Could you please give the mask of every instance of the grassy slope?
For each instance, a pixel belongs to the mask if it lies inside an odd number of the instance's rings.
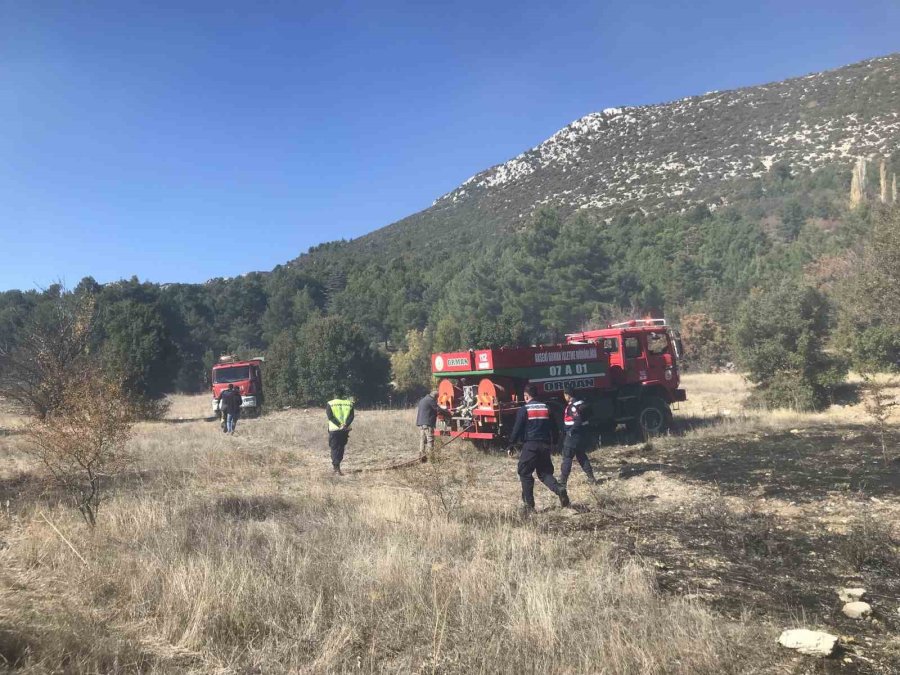
[[[845,567],[871,589],[884,590],[887,572],[853,556],[861,548],[883,544],[885,528],[898,527],[900,501],[885,491],[874,506],[866,495],[813,490],[809,499],[759,493],[756,467],[745,468],[724,452],[739,442],[788,445],[808,432],[845,436],[860,408],[835,409],[829,416],[755,415],[740,411],[741,379],[728,375],[687,377],[692,398],[679,415],[693,431],[646,446],[616,446],[593,455],[605,473],[622,477],[594,490],[588,487],[577,469],[569,483],[576,509],[560,510],[549,492],[537,485],[539,515],[525,522],[517,516],[518,486],[512,459],[449,446],[454,462],[396,472],[353,473],[340,480],[329,476],[322,411],[287,411],[243,422],[232,439],[204,420],[208,397],[177,398],[170,423],[141,423],[134,443],[140,469],[116,483],[93,536],[60,501],[60,495],[32,474],[9,415],[0,418],[0,502],[0,657],[19,662],[26,672],[69,671],[322,672],[592,672],[647,673],[806,672],[812,663],[778,650],[776,635],[805,611],[807,622],[874,640],[842,667],[863,672],[891,672],[899,627],[883,617],[879,628],[854,626],[782,592],[771,572],[804,574],[786,534],[831,527],[828,544],[838,553],[827,569]],[[346,469],[375,468],[416,456],[412,412],[360,412],[348,450]],[[856,543],[853,519],[865,510],[878,538]],[[785,588],[818,581],[822,597],[833,597],[832,578],[784,580]],[[39,514],[54,521],[88,563],[82,564]],[[721,477],[702,474],[710,453],[723,456]],[[814,478],[825,466],[821,456],[804,455],[800,462]],[[871,457],[870,443],[857,443],[861,464]],[[731,578],[738,566],[750,585],[736,586]],[[879,597],[875,607],[884,613],[897,610]],[[774,553],[757,545],[773,539]]]

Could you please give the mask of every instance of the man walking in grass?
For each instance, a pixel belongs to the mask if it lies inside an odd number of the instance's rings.
[[[335,475],[343,475],[340,468],[349,436],[350,428],[355,414],[353,398],[341,395],[326,403],[326,415],[328,420],[329,436],[329,444],[333,469]]]
[[[559,484],[553,474],[553,467],[550,455],[550,444],[558,434],[558,430],[547,405],[535,399],[536,391],[533,385],[526,385],[524,393],[525,404],[519,409],[510,440],[512,444],[524,440],[520,453],[517,470],[522,486],[522,497],[526,514],[535,510],[533,473],[537,472],[538,477],[544,485],[558,496],[561,506],[568,507],[570,502],[565,486]],[[512,456],[512,448],[507,452]]]
[[[449,417],[452,413],[438,405],[436,398],[438,393],[437,390],[432,390],[418,402],[416,424],[420,431],[419,453],[423,455],[427,452],[429,454],[433,453],[434,447],[434,432],[437,422],[437,416]]]
[[[239,389],[235,388],[233,383],[229,383],[227,391],[223,392],[222,398],[224,402],[223,416],[227,425],[225,431],[233,434],[239,417],[242,404],[242,397]]]
[[[221,416],[221,428],[223,433],[227,433],[228,429],[227,422],[227,402],[233,391],[233,385],[231,385],[222,391],[219,398],[218,409]]]
[[[564,390],[564,397],[567,404],[564,414],[565,439],[563,443],[560,482],[565,488],[572,468],[573,459],[577,459],[590,484],[597,484],[591,464],[586,452],[592,438],[588,425],[590,410],[586,402],[575,394],[574,386],[570,383],[566,383]]]

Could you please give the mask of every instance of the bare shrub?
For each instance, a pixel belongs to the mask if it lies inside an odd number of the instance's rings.
[[[26,452],[36,459],[47,469],[54,479],[70,496],[86,522],[93,528],[102,498],[102,482],[127,468],[132,459],[126,448],[135,418],[133,409],[123,391],[120,383],[91,370],[71,375],[60,384],[58,405],[42,419],[36,419],[26,426]]]
[[[401,474],[401,482],[424,497],[431,519],[440,514],[447,520],[463,505],[467,493],[475,483],[475,471],[471,461],[466,456],[462,448],[436,450],[427,456],[427,461],[404,470]]]

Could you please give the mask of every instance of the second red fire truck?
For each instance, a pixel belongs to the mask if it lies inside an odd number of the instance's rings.
[[[242,399],[241,413],[256,417],[261,414],[263,399],[262,373],[261,366],[264,359],[258,358],[240,361],[234,356],[227,355],[220,357],[219,362],[212,367],[211,379],[212,383],[212,409],[217,418],[222,415],[219,407],[221,394],[231,384],[240,392]]]

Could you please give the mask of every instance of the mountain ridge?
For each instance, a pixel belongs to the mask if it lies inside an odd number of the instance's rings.
[[[900,146],[900,52],[777,82],[689,96],[665,103],[615,108],[587,114],[516,157],[475,174],[453,190],[437,198],[430,207],[350,241],[355,249],[381,251],[425,237],[433,247],[452,246],[471,249],[473,240],[517,227],[542,205],[553,206],[565,213],[589,207],[613,214],[619,209],[636,209],[646,213],[675,205],[679,210],[700,202],[714,209],[728,201],[716,189],[731,181],[759,176],[781,161],[798,170],[816,170],[831,163],[851,164],[857,156],[888,156]]]

